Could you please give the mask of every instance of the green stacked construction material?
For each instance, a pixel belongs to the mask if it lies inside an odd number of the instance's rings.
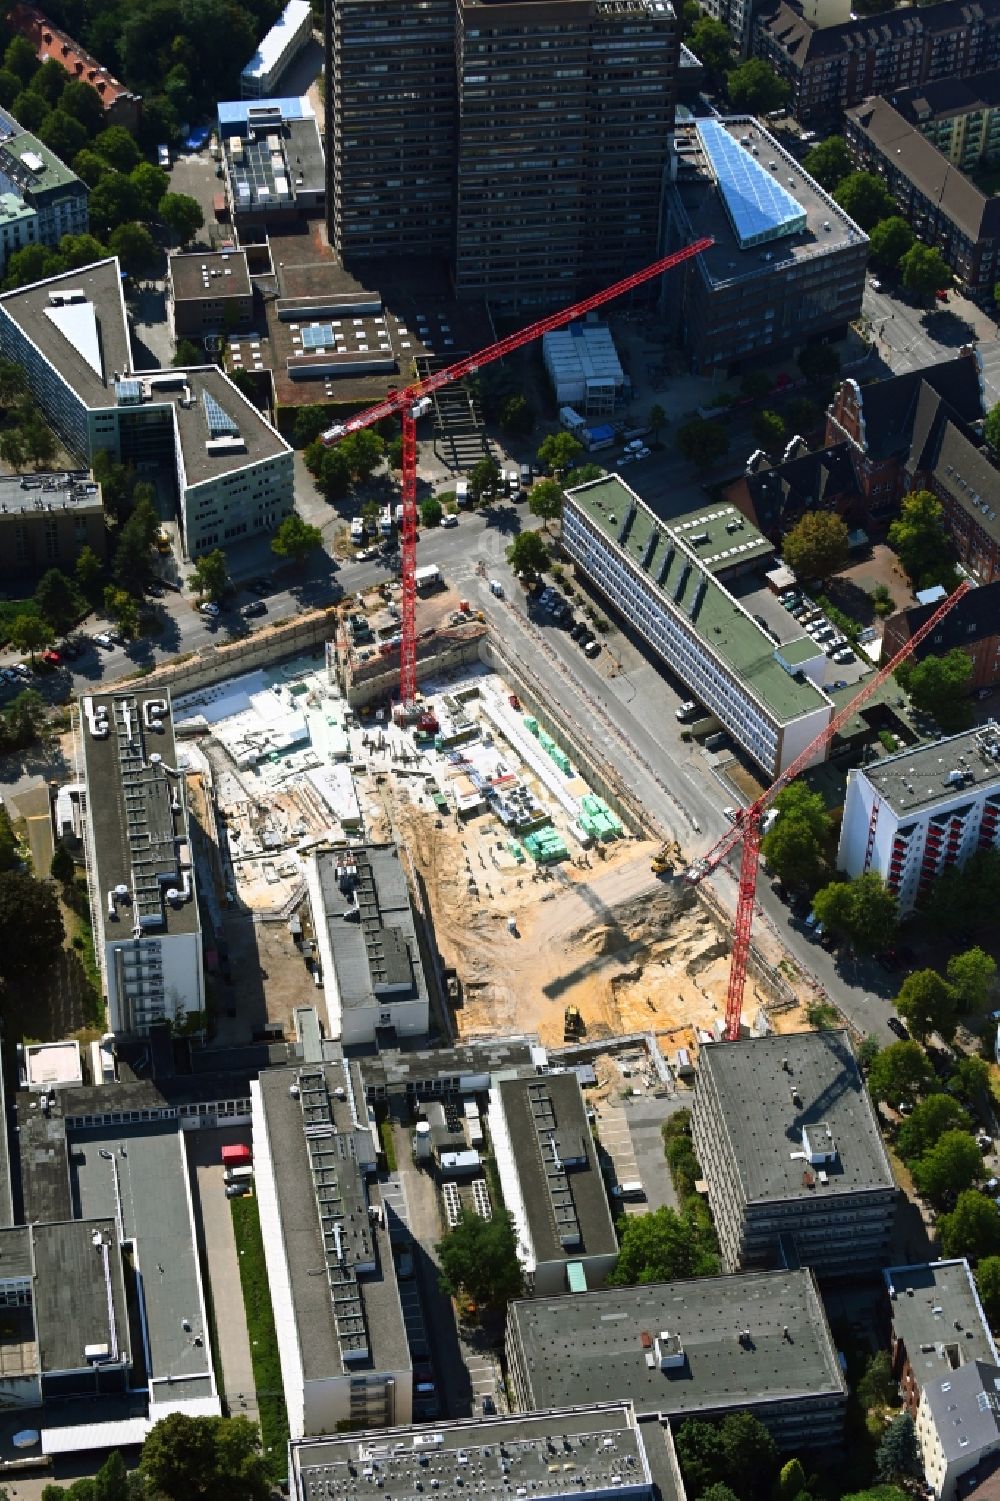
[[[611,811],[603,800],[591,793],[582,798],[580,806],[579,823],[592,838],[602,842],[608,842],[622,837],[624,830],[623,825]]]
[[[509,853],[513,856],[519,865],[524,863],[525,855],[523,850],[517,841],[511,840],[507,845]]]
[[[549,754],[556,748],[554,740],[544,731],[539,731],[537,737],[542,748]]]
[[[561,837],[552,827],[546,827],[526,836],[523,841],[526,850],[538,864],[556,863],[569,857],[569,850]]]
[[[537,737],[539,734],[539,727],[537,719],[531,716],[525,715],[524,722],[526,728],[532,735]]]
[[[557,746],[553,746],[549,751],[550,757],[564,775],[569,776],[571,772],[571,766],[569,758],[563,750]]]

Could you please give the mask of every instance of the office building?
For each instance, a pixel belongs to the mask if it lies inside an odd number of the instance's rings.
[[[30,245],[40,244],[56,247],[64,234],[84,234],[89,228],[88,188],[39,138],[24,130],[12,117],[0,113],[0,273],[15,252]]]
[[[705,1179],[725,1267],[729,1269],[776,1266],[808,1266],[821,1276],[850,1275],[881,1268],[890,1244],[898,1193],[869,1097],[845,1031],[787,1034],[705,1048],[700,1051],[691,1129]]]
[[[1000,847],[1000,727],[992,720],[985,725],[941,740],[910,748],[876,763],[850,771],[837,858],[838,867],[851,877],[869,869],[879,873],[896,896],[901,917],[911,912],[939,876],[952,866],[962,866],[975,851]]]
[[[871,96],[889,96],[896,90],[946,78],[963,78],[1000,65],[1000,5],[997,0],[944,0],[924,6],[904,6],[875,15],[842,17],[831,25],[794,0],[780,0],[761,10],[753,24],[753,52],[771,63],[792,87],[792,111],[800,122],[838,121],[843,111]]]
[[[705,708],[772,779],[823,731],[833,711],[829,700],[807,674],[822,672],[826,660],[806,637],[778,646],[701,561],[701,545],[711,542],[705,528],[681,533],[674,524],[662,523],[619,476],[609,476],[566,492],[561,533],[564,547],[573,562]],[[726,563],[738,563],[745,524],[734,508],[728,508]],[[748,538],[756,556],[758,537]]]
[[[880,176],[895,200],[900,211],[925,242],[938,248],[960,281],[971,295],[991,295],[1000,267],[996,258],[1000,242],[1000,203],[978,189],[918,127],[908,122],[887,99],[870,98],[846,112],[844,138],[856,168]]]
[[[982,1471],[992,1471],[995,1457],[1000,1450],[1000,1360],[968,1264],[964,1259],[888,1268],[883,1273],[889,1300],[893,1373],[899,1379],[904,1405],[914,1419],[928,1485],[938,1501],[952,1501],[956,1494],[967,1496]]]
[[[377,1165],[371,1131],[357,1126],[350,1089],[351,1075],[343,1064],[315,1062],[289,1069],[267,1069],[251,1084],[256,1185],[291,1438],[331,1434],[348,1427],[389,1428],[412,1421],[412,1368],[385,1213],[373,1181]]]
[[[666,248],[675,250],[696,239],[711,235],[715,245],[669,273],[664,280],[664,307],[678,318],[678,331],[696,370],[737,373],[746,360],[790,350],[824,335],[837,337],[860,312],[869,239],[758,121],[744,115],[724,120],[698,120],[680,126],[676,132],[677,172],[666,193]]]
[[[322,209],[325,196],[325,165],[318,127],[307,97],[219,102],[217,108],[226,201],[231,220],[242,236],[259,240],[265,231],[299,224]]]
[[[207,335],[220,336],[247,330],[253,322],[253,290],[248,269],[246,253],[242,251],[176,253],[168,258],[167,294],[172,310],[175,338],[203,339]]]
[[[477,0],[434,0],[417,16],[400,3],[371,5],[365,0],[339,0],[331,8],[332,99],[328,116],[333,200],[327,212],[330,238],[349,267],[364,256],[447,255],[458,295],[510,310],[569,300],[575,290],[607,284],[657,258],[663,181],[668,162],[679,48],[678,24],[669,0],[563,0],[544,6],[482,4]]]
[[[653,1499],[654,1481],[642,1431],[629,1402],[608,1402],[489,1421],[463,1419],[427,1427],[411,1427],[301,1440],[290,1445],[290,1482],[293,1501],[354,1501],[359,1489],[358,1476],[376,1473],[388,1495],[418,1495],[430,1482],[439,1501],[465,1501],[471,1486],[474,1494],[530,1494],[539,1501],[572,1496],[573,1501],[602,1501],[609,1495]]]
[[[281,15],[265,36],[253,58],[244,67],[241,74],[241,98],[258,100],[269,98],[277,93],[277,85],[282,75],[303,49],[312,36],[312,10],[308,0],[289,0]]]
[[[658,1413],[676,1423],[688,1418],[715,1418],[748,1410],[769,1428],[781,1449],[796,1452],[838,1443],[848,1391],[812,1272],[801,1269],[653,1284],[513,1302],[508,1309],[506,1347],[509,1380],[515,1406],[528,1413],[575,1402],[631,1401],[640,1417]]]
[[[902,118],[919,129],[953,165],[968,173],[982,163],[992,166],[1000,155],[1000,68],[970,76],[960,76],[929,80],[921,85],[895,91],[891,97],[892,106]]]
[[[405,873],[395,845],[369,845],[340,846],[314,855],[307,865],[307,885],[317,940],[326,1009],[327,1034],[347,1045],[375,1042],[376,1034],[389,1028],[400,1037],[423,1036],[428,1031],[429,999]]]
[[[404,1100],[412,1112],[421,1100],[432,1098],[448,1098],[487,1093],[495,1076],[532,1076],[547,1068],[547,1055],[534,1036],[499,1036],[482,1042],[471,1041],[449,1048],[423,1050],[380,1048],[377,1054],[354,1060],[350,1064],[356,1100],[365,1100],[369,1106],[390,1099]]]
[[[54,60],[64,68],[70,80],[87,83],[95,89],[102,102],[108,125],[120,125],[133,132],[141,118],[141,96],[130,91],[66,32],[55,26],[43,12],[30,4],[17,2],[7,14],[8,24],[33,44],[40,62]]]
[[[913,660],[920,662],[931,655],[942,655],[955,649],[961,650],[969,657],[972,667],[969,687],[974,691],[987,691],[1000,684],[1000,573],[992,582],[971,590],[958,601],[940,622],[933,633],[915,648]],[[939,601],[911,607],[897,612],[886,621],[883,630],[881,662],[887,663],[931,616],[939,606]]]
[[[513,1217],[527,1288],[538,1297],[600,1286],[617,1260],[618,1244],[609,1208],[607,1191],[587,1117],[586,1107],[576,1073],[570,1072],[542,1077],[500,1080],[490,1092],[489,1121],[490,1138],[506,1206]]]
[[[168,691],[126,691],[86,694],[81,700],[78,734],[79,773],[86,786],[85,846],[96,954],[107,1004],[109,1030],[122,1034],[145,1033],[156,1020],[180,1020],[205,1008],[200,925],[183,773],[178,770]]]
[[[272,530],[293,508],[292,448],[217,366],[132,372],[132,350],[117,258],[110,259],[4,294],[0,299],[0,355],[20,365],[44,415],[72,452],[90,464],[97,449],[107,450],[115,459],[140,465],[158,464],[176,486],[182,542],[188,557],[239,539]]]
[[[107,552],[107,534],[101,489],[84,471],[0,476],[0,577],[11,580],[36,575],[54,567],[70,574],[82,547],[89,546],[103,561]]]

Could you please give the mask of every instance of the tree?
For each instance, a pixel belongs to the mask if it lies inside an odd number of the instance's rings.
[[[25,612],[15,616],[8,629],[11,642],[18,650],[29,653],[32,662],[36,652],[49,645],[53,634],[51,626],[40,615]]]
[[[711,1275],[719,1270],[719,1260],[713,1230],[698,1222],[686,1211],[680,1214],[670,1208],[665,1207],[651,1213],[626,1217],[621,1228],[619,1252],[615,1267],[607,1278],[609,1285],[624,1286]]]
[[[330,424],[328,411],[321,405],[309,405],[297,409],[293,430],[293,440],[296,446],[304,448],[313,443]],[[324,448],[324,452],[331,451]]]
[[[584,451],[583,445],[572,434],[563,431],[547,435],[537,450],[537,458],[543,468],[551,469],[554,474],[558,475],[569,470]]]
[[[698,1501],[741,1501],[731,1487],[722,1482],[716,1482],[701,1491]]]
[[[56,960],[61,949],[64,936],[63,920],[55,890],[48,884],[19,871],[0,872],[0,977],[17,978],[48,970]]]
[[[648,416],[648,422],[654,441],[658,441],[659,433],[667,422],[667,416],[663,406],[657,403],[650,408]]]
[[[990,1081],[989,1067],[983,1058],[968,1056],[959,1059],[947,1083],[948,1090],[969,1106],[978,1108],[982,1103],[984,1097],[989,1099]]]
[[[895,934],[899,918],[896,898],[877,871],[867,871],[848,882],[832,883],[816,893],[813,900],[813,909],[824,927],[848,940],[855,949],[868,953],[877,953],[886,948]]]
[[[874,613],[881,618],[887,617],[893,613],[895,608],[893,597],[887,586],[883,583],[877,583],[869,592],[869,597],[872,602]]]
[[[462,1211],[457,1223],[437,1245],[442,1290],[453,1297],[462,1290],[478,1305],[502,1309],[522,1292],[523,1272],[518,1258],[513,1223],[510,1214],[495,1209],[493,1218],[487,1222],[474,1212]]]
[[[26,448],[20,428],[11,428],[0,434],[0,455],[16,474],[24,468],[27,458]]]
[[[123,174],[129,173],[138,163],[141,155],[138,145],[130,132],[122,126],[112,125],[101,131],[93,140],[93,150],[105,160],[113,170]]]
[[[502,406],[499,419],[501,428],[507,434],[513,436],[528,436],[535,428],[535,415],[524,395],[516,394],[509,397]]]
[[[103,237],[119,224],[136,219],[141,210],[139,196],[135,187],[128,176],[123,173],[110,169],[101,175],[96,185],[92,187],[89,202],[89,217],[91,229]]]
[[[852,163],[843,138],[834,134],[813,147],[806,156],[803,163],[804,169],[827,191],[832,193],[852,172]]]
[[[21,424],[21,432],[28,459],[38,467],[47,467],[54,461],[57,451],[57,445],[53,432],[37,409],[33,409]]]
[[[952,274],[940,251],[935,247],[928,247],[918,241],[913,244],[898,263],[904,286],[921,297],[928,298],[938,289],[951,285]]]
[[[150,221],[156,216],[158,207],[169,187],[169,175],[164,169],[150,162],[140,161],[129,173],[129,180],[135,190],[143,218]]]
[[[64,235],[59,241],[59,252],[68,270],[80,269],[106,257],[107,252],[106,247],[94,236],[87,233],[76,235]]]
[[[981,1302],[989,1324],[995,1329],[1000,1322],[1000,1256],[987,1256],[980,1260],[975,1273],[975,1277]]]
[[[188,195],[168,192],[161,198],[158,208],[158,213],[161,220],[176,236],[180,244],[187,244],[204,225],[204,214],[196,199]]]
[[[720,1422],[692,1419],[678,1424],[674,1431],[675,1446],[688,1493],[699,1498],[726,1490],[736,1493],[747,1501],[760,1501],[771,1494],[778,1476],[778,1453],[775,1441],[759,1419],[746,1411],[729,1414]]]
[[[975,946],[949,958],[947,966],[947,978],[954,990],[959,1011],[985,1011],[996,980],[997,972],[997,962],[980,947]]]
[[[63,632],[71,627],[83,613],[79,592],[70,579],[58,569],[52,568],[43,575],[35,589],[34,600],[39,614],[50,623],[56,632]]]
[[[322,547],[323,540],[320,529],[306,522],[294,511],[279,524],[271,541],[271,549],[277,556],[290,558],[301,567],[311,553]]]
[[[885,1485],[877,1485],[867,1490],[843,1496],[840,1501],[909,1501],[909,1492],[905,1491],[894,1485],[887,1484]]]
[[[541,535],[536,531],[527,531],[519,534],[506,550],[506,558],[512,569],[517,573],[532,575],[543,571],[549,558]]]
[[[914,243],[914,233],[905,219],[898,215],[892,215],[877,222],[870,233],[870,261],[879,268],[886,271],[894,271]]]
[[[916,1477],[922,1473],[920,1454],[913,1419],[907,1411],[898,1415],[888,1427],[875,1455],[875,1467],[878,1480],[890,1481],[900,1477]]]
[[[103,601],[104,611],[126,638],[132,639],[137,636],[139,628],[139,609],[137,599],[125,588],[114,585],[109,585],[104,588]]]
[[[85,127],[89,138],[98,132],[104,118],[104,106],[100,96],[93,86],[81,80],[71,80],[66,85],[60,98],[60,106],[63,111],[77,119]]]
[[[726,88],[731,103],[736,111],[757,115],[766,114],[786,106],[790,98],[791,90],[788,82],[777,74],[772,67],[761,59],[753,58],[726,74]]]
[[[896,1000],[897,1009],[915,1036],[922,1041],[935,1031],[947,1042],[954,1035],[957,1005],[954,991],[938,973],[930,968],[911,972],[903,982]]]
[[[797,362],[804,378],[811,383],[819,387],[832,386],[840,374],[841,362],[839,353],[832,345],[824,343],[807,344],[799,354]]]
[[[688,43],[709,74],[718,80],[733,61],[733,41],[728,27],[720,21],[704,15],[692,28]]]
[[[143,225],[135,222],[127,222],[118,226],[112,231],[108,245],[109,253],[118,257],[125,271],[131,275],[138,275],[144,272],[154,264],[157,254],[157,248],[151,232]]]
[[[769,409],[763,409],[754,413],[751,422],[751,427],[754,439],[765,452],[774,453],[784,444],[786,435],[784,421],[779,414]]]
[[[20,124],[28,129],[37,131],[50,111],[48,105],[43,97],[28,90],[23,90],[14,101],[11,111]]]
[[[952,1195],[970,1188],[985,1175],[982,1154],[976,1141],[967,1131],[950,1130],[943,1133],[933,1147],[911,1166],[914,1182],[919,1192],[939,1207]]]
[[[190,584],[197,595],[217,603],[223,598],[229,586],[226,556],[222,549],[214,549],[196,558]]]
[[[722,423],[709,419],[693,418],[676,429],[676,441],[678,449],[684,458],[693,463],[700,469],[706,469],[724,457],[729,450],[729,436],[726,428]]]
[[[931,492],[924,490],[909,493],[901,499],[899,517],[890,526],[888,532],[888,544],[897,554],[911,581],[922,587],[926,581],[937,583],[942,561],[947,561],[950,567],[953,551],[945,525],[943,508],[940,501]]]
[[[782,538],[782,553],[787,564],[801,579],[817,579],[824,582],[846,565],[848,557],[848,528],[842,517],[833,512],[823,511],[809,511]]]
[[[895,210],[894,200],[880,178],[874,174],[862,171],[854,171],[841,181],[833,194],[835,201],[863,230],[869,231],[880,221],[892,216]]]
[[[816,888],[823,871],[823,845],[808,823],[792,818],[780,817],[764,837],[761,848],[763,857],[769,867],[784,884],[795,890],[804,890],[810,893]]]
[[[420,509],[421,523],[428,530],[439,526],[443,515],[443,507],[437,498],[432,496],[425,499],[421,504]]]
[[[120,531],[113,564],[113,576],[121,587],[137,595],[141,594],[150,576],[153,544],[159,529],[159,522],[153,505],[148,499],[135,505],[132,513]]]
[[[925,1092],[934,1079],[933,1070],[924,1052],[915,1041],[893,1043],[882,1049],[871,1063],[868,1076],[868,1087],[873,1098],[893,1104],[906,1103],[913,1104],[921,1093]]]
[[[318,477],[318,483],[326,499],[330,501],[342,498],[349,492],[351,481],[351,474],[349,457],[341,451],[341,445],[327,449],[319,445],[322,450],[322,455]]]
[[[67,886],[71,884],[75,875],[75,863],[69,849],[61,840],[55,844],[50,864],[50,877],[60,885]]]
[[[84,126],[72,116],[57,108],[49,111],[38,128],[39,137],[61,160],[70,161],[87,143],[88,135]]]
[[[898,1383],[893,1374],[891,1361],[887,1351],[878,1350],[868,1358],[864,1372],[857,1383],[856,1394],[860,1403],[866,1410],[890,1405],[898,1399]]]
[[[0,107],[9,110],[21,91],[21,81],[9,69],[0,67]]]
[[[798,1458],[792,1457],[781,1468],[779,1476],[778,1497],[780,1501],[792,1501],[806,1489],[806,1478],[804,1469],[801,1462]]]
[[[107,1457],[94,1478],[95,1490],[95,1501],[128,1501],[132,1493],[127,1468],[120,1452],[116,1450]]]
[[[874,1034],[866,1034],[862,1039],[856,1050],[857,1061],[862,1073],[867,1074],[872,1064],[881,1050],[878,1040]]]
[[[908,693],[916,707],[931,715],[944,730],[951,732],[959,730],[969,724],[972,716],[968,693],[972,670],[971,660],[962,649],[956,647],[942,656],[929,656],[920,662],[907,661],[901,664],[895,675],[901,687]]]
[[[89,146],[78,153],[72,164],[73,170],[89,188],[94,188],[103,177],[112,171],[107,162]]]
[[[182,337],[177,340],[172,361],[172,366],[180,368],[205,364],[205,357],[201,349],[190,338]]]
[[[89,544],[85,544],[80,550],[74,566],[74,575],[76,583],[87,598],[91,599],[103,576],[103,564],[94,550]]]
[[[143,1445],[139,1469],[150,1491],[168,1501],[267,1501],[271,1489],[260,1450],[257,1426],[242,1417],[193,1417],[175,1412],[154,1424]]]
[[[501,482],[501,471],[496,461],[491,456],[484,456],[475,465],[469,475],[469,489],[473,500],[477,503],[485,499],[492,499],[496,494]]]
[[[352,479],[359,481],[366,480],[384,459],[385,441],[376,433],[367,428],[358,432],[350,434],[339,442],[338,447],[346,459]]]
[[[40,66],[35,47],[25,37],[18,35],[10,41],[4,54],[4,67],[16,75],[23,85],[27,85],[38,71]]]
[[[973,1261],[978,1261],[985,1257],[1000,1254],[1000,1209],[994,1201],[976,1190],[967,1189],[959,1194],[955,1208],[951,1213],[939,1216],[937,1228],[941,1250],[945,1258],[966,1257]]]
[[[57,104],[69,80],[69,76],[65,68],[54,58],[47,58],[31,79],[30,90],[46,100],[49,105],[53,107]]]
[[[968,1131],[970,1124],[969,1115],[951,1095],[938,1092],[928,1095],[915,1106],[911,1114],[903,1123],[898,1134],[897,1143],[900,1155],[907,1161],[925,1156],[947,1131]]]
[[[558,519],[562,514],[563,492],[558,482],[552,479],[543,479],[532,487],[529,497],[529,509],[531,514],[541,518],[547,531],[549,520]]]
[[[984,419],[983,426],[984,437],[994,450],[1000,452],[1000,403],[996,403],[989,411]]]
[[[401,436],[392,439],[387,443],[386,460],[389,468],[399,472],[402,468],[403,452],[403,444]]]
[[[565,479],[564,488],[567,489],[585,484],[601,478],[605,472],[597,463],[586,463],[571,470]]]

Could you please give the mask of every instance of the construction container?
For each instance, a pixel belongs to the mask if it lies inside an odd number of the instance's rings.
[[[234,1144],[225,1146],[221,1150],[221,1159],[225,1168],[232,1168],[248,1165],[252,1162],[252,1150],[247,1144]]]

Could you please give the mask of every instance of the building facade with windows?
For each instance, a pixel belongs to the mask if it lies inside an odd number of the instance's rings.
[[[1000,157],[1000,68],[972,75],[933,80],[918,86],[897,90],[891,95],[891,103],[900,116],[921,131],[953,165],[966,172],[974,170],[981,162],[991,165]]]
[[[302,50],[311,37],[313,25],[311,7],[308,0],[289,0],[281,15],[263,39],[257,51],[241,72],[241,97],[252,99],[263,99],[274,95],[281,76]]]
[[[25,130],[11,117],[0,113],[0,272],[15,251],[34,244],[56,246],[63,234],[85,234],[89,225],[89,189],[43,142]]]
[[[978,728],[909,749],[871,765],[849,771],[837,866],[851,877],[870,869],[878,872],[896,897],[901,917],[911,912],[945,870],[962,865],[976,851],[1000,848],[1000,725],[993,720]]]
[[[755,762],[773,778],[823,731],[832,714],[831,702],[807,674],[826,663],[807,638],[777,646],[699,558],[698,549],[712,534],[697,529],[683,532],[659,520],[620,477],[609,476],[567,491],[562,518],[562,544],[577,568],[631,626]],[[733,508],[725,520],[727,561],[736,562],[743,547],[759,548],[759,535],[749,536],[743,519]]]
[[[55,568],[71,573],[81,548],[88,545],[103,562],[107,553],[107,533],[101,489],[85,471],[36,473],[0,477],[0,577],[13,580]]]
[[[958,648],[970,659],[972,670],[969,687],[973,691],[985,694],[1000,683],[1000,575],[992,581],[969,591],[952,607],[931,636],[916,647],[913,660],[920,662],[930,655],[941,655]],[[918,629],[929,619],[938,607],[938,603],[928,603],[897,612],[884,623],[881,660],[883,664],[889,662]]]

